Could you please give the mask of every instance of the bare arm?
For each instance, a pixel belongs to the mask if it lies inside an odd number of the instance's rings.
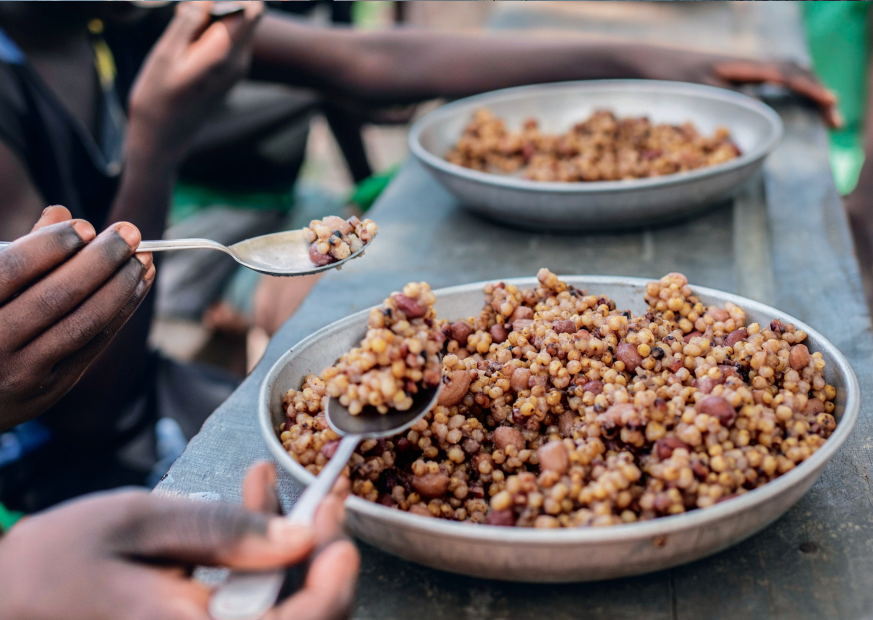
[[[256,31],[252,77],[309,87],[371,105],[410,103],[436,97],[457,97],[517,85],[581,79],[628,78],[679,80],[724,86],[746,82],[772,82],[781,84],[821,104],[827,122],[835,99],[806,70],[786,62],[763,62],[625,41],[577,36],[538,36],[534,33],[450,34],[403,27],[374,32],[308,26],[282,16],[267,13]]]

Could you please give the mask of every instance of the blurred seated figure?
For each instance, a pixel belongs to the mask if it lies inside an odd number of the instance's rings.
[[[400,28],[364,32],[340,26],[313,26],[263,9],[259,2],[244,3],[245,11],[211,23],[209,3],[189,2],[153,10],[129,3],[46,3],[0,2],[0,196],[0,239],[14,239],[26,233],[47,204],[64,204],[76,218],[85,218],[100,230],[119,220],[131,222],[146,239],[161,238],[167,223],[173,189],[181,170],[196,178],[197,157],[185,158],[217,137],[199,133],[235,102],[226,95],[241,78],[305,89],[358,119],[386,108],[441,97],[453,98],[516,85],[564,80],[619,77],[681,80],[727,85],[748,81],[780,82],[815,100],[829,113],[834,98],[804,70],[789,63],[762,63],[639,44],[588,39],[449,34]],[[40,418],[43,428],[34,434],[16,426],[19,443],[42,446],[0,463],[0,500],[16,510],[33,511],[87,491],[146,481],[156,470],[156,422],[170,419],[187,438],[234,386],[227,377],[166,364],[149,352],[146,344],[156,297],[151,295],[73,387]],[[293,278],[261,297],[269,305],[282,298],[290,309],[315,281]],[[279,99],[271,132],[303,110]],[[222,224],[214,219],[197,224],[203,236],[220,237]],[[271,332],[288,316],[287,307],[267,315]],[[263,230],[264,222],[238,224],[246,235]],[[208,163],[208,147],[194,153]],[[235,183],[243,174],[226,179]]]

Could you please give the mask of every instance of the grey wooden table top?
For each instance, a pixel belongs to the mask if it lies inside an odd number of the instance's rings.
[[[273,339],[263,360],[232,397],[213,414],[156,490],[160,493],[207,500],[239,502],[242,475],[249,464],[269,457],[258,432],[255,413],[259,383],[277,358],[303,337],[337,319],[374,304],[409,281],[427,280],[434,288],[482,280],[534,274],[543,265],[558,273],[633,275],[656,278],[670,271],[684,272],[692,283],[735,292],[773,305],[809,323],[832,341],[852,362],[862,389],[862,412],[855,431],[810,492],[780,520],[737,547],[689,565],[644,576],[593,584],[537,585],[511,584],[460,577],[408,563],[364,544],[356,617],[409,619],[502,618],[682,619],[703,618],[864,618],[873,616],[873,401],[873,339],[848,225],[830,175],[824,131],[814,112],[793,102],[776,106],[785,124],[785,139],[765,165],[764,174],[745,186],[735,199],[683,224],[629,233],[570,237],[528,233],[500,227],[468,214],[414,162],[407,163],[370,213],[383,230],[366,257],[324,277],[294,316]],[[287,508],[298,494],[287,475],[280,474],[280,488]],[[797,31],[781,25],[788,43],[798,50]]]

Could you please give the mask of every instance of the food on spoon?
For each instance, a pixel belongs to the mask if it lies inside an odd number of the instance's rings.
[[[420,388],[429,389],[437,386],[442,378],[440,355],[445,338],[440,325],[434,319],[435,313],[433,306],[436,298],[426,283],[408,283],[401,292],[394,293],[384,301],[381,307],[373,309],[370,313],[367,333],[360,345],[342,356],[338,362],[324,371],[321,376],[326,383],[326,392],[347,408],[350,414],[357,415],[367,406],[375,407],[380,413],[387,413],[389,409],[408,410]]]
[[[767,325],[747,324],[744,311],[736,305],[706,306],[694,295],[682,274],[670,274],[646,285],[647,312],[635,316],[606,297],[575,288],[543,268],[538,274],[538,286],[525,290],[504,282],[485,285],[485,306],[477,316],[433,323],[445,335],[443,366],[448,382],[436,407],[407,431],[389,439],[364,441],[348,463],[355,495],[416,514],[467,522],[532,527],[602,526],[646,520],[706,507],[764,485],[808,459],[835,430],[835,388],[824,379],[825,360],[806,346],[806,333],[776,319]],[[284,400],[288,420],[277,429],[284,447],[296,461],[316,475],[332,456],[338,436],[327,426],[323,412],[327,391],[323,380],[310,374],[301,390],[290,390]],[[505,341],[495,342],[491,329],[498,324],[508,331]]]
[[[465,167],[488,172],[511,173],[519,171],[528,179],[540,181],[587,182],[656,177],[723,163],[741,155],[740,149],[731,139],[728,129],[718,128],[710,138],[701,134],[690,122],[682,125],[652,124],[647,117],[618,118],[610,111],[601,110],[563,134],[543,133],[536,119],[527,119],[520,131],[506,129],[504,121],[485,108],[476,112],[453,149],[446,156],[446,160]]]
[[[311,261],[318,266],[330,264],[347,258],[372,240],[378,232],[378,226],[370,219],[361,220],[354,216],[346,220],[336,216],[329,216],[321,220],[313,220],[304,231],[305,238],[311,244],[309,252]]]

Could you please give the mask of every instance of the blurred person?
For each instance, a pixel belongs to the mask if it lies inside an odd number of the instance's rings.
[[[401,28],[364,32],[346,28],[304,25],[292,19],[267,13],[260,21],[260,3],[245,3],[245,13],[209,24],[209,3],[180,3],[168,25],[152,24],[149,29],[116,25],[125,36],[111,36],[117,22],[145,12],[127,3],[28,3],[0,2],[0,159],[0,238],[14,238],[24,233],[46,203],[64,202],[75,217],[85,217],[99,227],[122,219],[134,223],[148,239],[162,236],[174,181],[197,132],[228,91],[247,71],[252,79],[313,89],[340,109],[361,118],[385,108],[440,97],[459,97],[494,89],[536,82],[621,77],[686,80],[727,86],[747,82],[776,82],[814,100],[831,119],[834,99],[806,70],[786,62],[764,63],[648,45],[571,37],[539,38],[533,35],[457,35]],[[154,422],[163,399],[156,391],[160,368],[145,346],[154,303],[151,297],[73,388],[41,418],[55,437],[46,457],[0,465],[0,499],[22,510],[35,510],[76,494],[118,484],[120,471],[144,479],[154,464]],[[187,371],[177,373],[176,384],[188,437],[221,400],[209,397],[230,389],[221,379]],[[260,295],[266,305],[285,298],[289,307],[300,300],[313,281],[286,280],[293,294]],[[285,311],[268,313],[271,332],[289,316]],[[200,381],[207,396],[194,398]]]
[[[150,495],[143,491],[109,492],[82,498],[28,518],[0,537],[0,617],[9,619],[90,620],[129,618],[208,620],[209,587],[191,577],[192,569],[202,565],[247,570],[266,570],[295,564],[313,555],[302,589],[266,613],[265,620],[339,620],[350,616],[360,558],[354,545],[340,535],[348,480],[343,478],[319,507],[313,527],[291,524],[279,517],[269,517],[279,506],[275,490],[275,468],[262,462],[249,469],[243,485],[244,508],[221,503],[202,503]]]

